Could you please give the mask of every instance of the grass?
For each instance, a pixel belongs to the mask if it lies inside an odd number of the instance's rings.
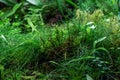
[[[36,17],[35,17],[33,13],[30,17],[30,15],[26,15],[25,20],[28,19],[27,24],[22,24],[28,29],[28,33],[21,33],[19,26],[21,26],[22,22],[17,21],[11,23],[11,19],[7,18],[0,21],[0,55],[0,79],[3,80],[87,80],[102,80],[106,79],[113,80],[119,80],[120,71],[119,67],[120,67],[119,55],[120,49],[120,24],[117,18],[113,13],[112,17],[108,17],[102,12],[104,11],[98,10],[94,11],[92,14],[85,11],[81,11],[79,8],[75,12],[76,15],[70,20],[63,23],[64,24],[52,25],[55,27],[49,27],[51,26],[47,24],[43,24],[43,20],[37,18],[37,17],[41,15],[35,14],[38,16]],[[31,30],[33,31],[29,32],[29,29]]]

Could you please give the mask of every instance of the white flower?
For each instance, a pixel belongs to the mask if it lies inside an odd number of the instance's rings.
[[[95,29],[96,27],[94,23],[95,22],[89,22],[86,24],[88,27],[88,29]]]
[[[89,27],[92,29],[95,29],[96,27],[97,26],[93,25]]]
[[[110,22],[110,19],[106,19],[106,22]]]
[[[85,25],[90,25],[94,24],[94,22],[89,22]]]

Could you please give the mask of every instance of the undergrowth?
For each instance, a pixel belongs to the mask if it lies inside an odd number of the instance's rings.
[[[119,56],[120,48],[119,50],[120,42],[120,30],[120,25],[116,16],[106,18],[104,14],[101,10],[97,10],[92,13],[94,14],[87,13],[86,11],[82,11],[78,9],[77,11],[76,9],[76,17],[70,20],[70,21],[60,25],[54,25],[54,27],[49,27],[49,25],[41,24],[42,25],[36,24],[35,25],[36,22],[31,21],[32,16],[28,18],[28,26],[31,26],[32,32],[26,33],[21,33],[21,31],[19,27],[14,27],[21,25],[19,24],[21,23],[17,22],[10,23],[10,19],[8,18],[5,19],[0,21],[0,44],[1,42],[0,49],[0,78],[3,80],[36,80],[81,80],[89,80],[88,78],[96,80],[110,79],[111,80],[118,80],[119,78],[120,73],[119,64]]]
[[[82,1],[78,0],[74,1],[70,0],[60,0],[62,1],[56,0],[56,2],[50,0],[50,2],[46,0],[45,4],[40,3],[40,6],[39,6],[28,1],[30,3],[35,6],[30,7],[22,4],[22,0],[21,3],[15,5],[8,15],[7,12],[0,11],[0,80],[119,80],[120,78],[120,54],[119,56],[120,50],[120,23],[118,19],[117,12],[117,8],[115,5],[114,1],[103,1],[102,5],[100,0],[95,1],[93,0],[89,0]],[[66,8],[68,10],[65,12]],[[109,8],[112,6],[110,10]],[[20,11],[20,15],[18,14]]]

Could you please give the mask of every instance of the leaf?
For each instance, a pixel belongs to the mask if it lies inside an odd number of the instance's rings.
[[[87,74],[86,77],[87,80],[94,80],[92,77]]]
[[[76,8],[78,8],[78,7],[74,2],[70,0],[67,0],[65,1],[72,5]]]
[[[60,64],[54,61],[48,61],[53,64],[60,65]]]
[[[2,15],[2,19],[9,17],[15,14],[17,10],[21,7],[22,3],[18,3],[20,4],[16,4],[13,8],[12,10],[5,12],[6,13]]]
[[[98,43],[106,39],[108,37],[104,36],[106,37],[103,37],[97,40],[95,40],[93,44],[93,48],[95,48],[97,43]]]
[[[64,16],[64,10],[63,12],[64,8],[64,2],[65,4],[64,0],[56,0],[58,7],[62,15]]]
[[[36,29],[36,25],[35,27],[34,25],[30,19],[28,17],[27,22],[32,29],[32,32],[37,31]]]
[[[89,35],[91,32],[91,30],[89,26],[86,30]]]
[[[16,0],[0,0],[0,2],[5,4],[9,6],[12,6],[17,3]]]
[[[116,0],[112,0],[112,3],[115,4],[116,2]]]
[[[83,57],[76,59],[71,60],[67,63],[75,62],[87,59],[93,59],[95,57],[91,56],[86,56],[88,57]]]
[[[26,0],[33,5],[38,6],[40,6],[42,4],[40,0]]]
[[[8,43],[8,42],[5,36],[2,34],[0,37],[7,43]]]
[[[4,70],[4,66],[0,64],[0,71],[3,71]]]
[[[4,78],[4,66],[0,64],[0,80],[3,80]]]
[[[23,79],[27,79],[28,80],[29,79],[33,79],[31,80],[35,79],[35,76],[22,76]]]
[[[112,59],[111,55],[110,55],[108,50],[107,49],[103,47],[100,47],[95,50],[101,50],[107,52],[109,58],[111,62],[113,62]]]
[[[95,50],[101,50],[106,52],[109,53],[109,52],[106,48],[102,47],[100,47]]]

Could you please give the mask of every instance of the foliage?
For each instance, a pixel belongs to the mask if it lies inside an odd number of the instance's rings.
[[[0,2],[1,2],[7,5],[11,6],[17,3],[16,0],[0,0]]]
[[[107,0],[100,3],[101,0],[78,0],[74,1],[70,0],[56,0],[57,1],[51,0],[47,1],[43,4],[44,0],[37,2],[33,0],[26,0],[31,4],[27,5],[24,5],[24,0],[21,0],[21,2],[13,6],[12,10],[8,13],[0,11],[0,48],[0,80],[57,80],[102,80],[104,79],[109,80],[113,79],[114,80],[119,80],[120,70],[120,54],[119,56],[120,48],[120,24],[117,16],[116,15],[117,8],[114,6],[115,4],[114,0],[109,1]],[[46,14],[57,15],[60,10],[61,15],[66,17],[70,14],[65,14],[65,10],[70,7],[72,6],[71,10],[73,17],[68,17],[69,20],[62,19],[62,23],[55,23],[53,24],[45,23],[44,17],[46,17]],[[56,13],[51,12],[52,10],[56,10]],[[105,5],[100,7],[103,3]],[[110,10],[108,6],[112,7]],[[110,11],[113,13],[108,12]],[[32,6],[29,5],[32,4]],[[3,0],[6,1],[8,0]],[[116,10],[114,11],[111,10]]]

